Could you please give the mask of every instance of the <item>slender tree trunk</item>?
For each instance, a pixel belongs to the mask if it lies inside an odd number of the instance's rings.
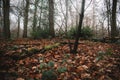
[[[73,14],[71,6],[70,5],[69,9],[71,22],[71,27],[75,26],[74,25]]]
[[[80,14],[76,13],[76,28],[79,24],[79,15]],[[76,0],[76,6],[80,6],[78,4],[78,1]],[[79,8],[78,9],[79,11]]]
[[[108,32],[108,36],[110,36],[110,20],[111,22],[110,17],[111,17],[110,12],[111,11],[110,8],[110,0],[105,0],[106,5],[105,3],[107,11],[107,22]]]
[[[70,52],[75,53],[76,53],[78,48],[78,43],[81,32],[82,25],[84,16],[84,12],[85,4],[85,0],[82,0],[81,9],[81,13],[79,17],[79,25],[77,31],[76,37],[73,50]]]
[[[2,38],[2,0],[0,0],[0,38]]]
[[[33,26],[33,31],[36,31],[36,26],[37,28],[36,24],[37,26],[37,8],[39,0],[35,0],[35,9],[34,13]]]
[[[2,6],[2,0],[0,0],[0,9]]]
[[[105,33],[104,35],[104,20],[101,24],[102,28],[102,35],[104,38]]]
[[[65,31],[67,37],[67,33],[68,23],[68,0],[65,0],[66,7],[66,11],[65,22]]]
[[[110,36],[110,24],[111,18],[110,11],[111,13],[110,8],[110,0],[109,0],[108,5],[108,12],[107,13],[108,17],[107,15],[108,19],[108,36]]]
[[[41,29],[41,22],[43,9],[43,0],[41,0],[40,14],[39,22],[39,26],[38,29]]]
[[[28,18],[29,6],[29,0],[26,0],[26,5],[24,13],[24,27],[23,34],[23,38],[27,38],[27,30],[28,22]]]
[[[51,37],[55,37],[54,24],[54,0],[48,0],[49,2],[49,29]]]
[[[20,15],[18,15],[18,26],[17,37],[18,39],[20,36]]]
[[[93,10],[92,17],[93,21],[92,25],[94,32],[95,30],[95,0],[93,0],[93,8],[92,6]]]
[[[112,9],[112,15],[111,28],[111,36],[113,40],[116,36],[118,36],[116,23],[116,16],[117,4],[117,0],[113,0]]]
[[[5,39],[9,39],[10,37],[10,21],[9,16],[10,4],[10,0],[3,0],[3,13],[4,19],[3,17],[4,24],[3,31],[3,35]]]

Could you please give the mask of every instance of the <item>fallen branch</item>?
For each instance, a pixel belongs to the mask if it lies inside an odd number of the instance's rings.
[[[60,44],[74,44],[74,42],[60,42]],[[83,44],[83,42],[78,42],[78,44]]]
[[[10,57],[13,57],[11,58],[15,60],[19,60],[32,56],[34,54],[42,53],[40,54],[42,54],[49,50],[50,50],[59,46],[60,46],[60,43],[56,43],[52,45],[48,45],[44,47],[41,49],[32,48],[24,50],[20,53],[18,54],[19,53],[15,53]]]

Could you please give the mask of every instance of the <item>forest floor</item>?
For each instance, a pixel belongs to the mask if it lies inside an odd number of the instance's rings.
[[[64,42],[68,40],[51,39],[53,40],[47,39],[36,40],[22,39],[17,39],[19,40],[5,41],[1,40],[0,43],[0,80],[55,80],[55,79],[57,76],[57,80],[120,80],[120,45],[111,43],[104,43],[98,42],[86,41],[84,40],[80,41],[78,48],[78,53],[76,54],[71,54],[69,48],[68,44],[56,44],[57,46],[53,48],[48,48],[49,46],[54,44],[60,42],[58,41],[62,41]],[[53,78],[51,79],[47,79],[47,77],[49,78]],[[73,41],[72,39],[71,42]],[[45,49],[46,47],[46,50],[43,49]]]

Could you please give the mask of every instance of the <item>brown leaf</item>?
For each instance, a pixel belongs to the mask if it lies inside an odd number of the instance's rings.
[[[87,70],[89,68],[85,65],[81,65],[83,66],[78,66],[77,69],[78,72],[81,71]]]
[[[90,78],[90,74],[86,73],[82,73],[81,76],[82,80],[84,78]]]
[[[47,57],[51,56],[51,52],[50,54],[49,52],[44,56]]]
[[[67,60],[68,63],[72,63],[72,60],[70,59]]]
[[[32,69],[33,70],[37,68],[36,66],[33,66]]]
[[[77,70],[75,71],[79,72],[84,70],[85,69],[81,66],[77,67]]]
[[[56,58],[61,58],[61,56],[59,55],[54,55],[54,58],[58,59]]]
[[[21,60],[20,59],[19,64],[24,64],[23,60]]]
[[[26,79],[20,78],[15,79],[18,80],[24,80]]]
[[[58,66],[58,64],[55,63],[54,66],[55,70]]]

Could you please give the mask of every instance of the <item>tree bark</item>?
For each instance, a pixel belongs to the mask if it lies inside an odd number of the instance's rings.
[[[36,30],[37,25],[36,27],[37,24],[37,8],[39,0],[35,0],[35,7],[34,5],[35,9],[34,13],[33,26],[33,31],[37,31]]]
[[[0,38],[2,38],[2,0],[0,0]]]
[[[113,0],[112,9],[112,14],[111,27],[111,38],[114,40],[115,37],[118,36],[116,23],[116,16],[117,4],[117,0]]]
[[[17,37],[18,39],[20,36],[20,15],[18,15],[18,26]]]
[[[65,33],[67,37],[67,35],[68,23],[68,0],[65,0],[66,7],[66,11],[65,22]]]
[[[29,6],[29,0],[26,0],[26,6],[24,12],[24,27],[23,34],[23,38],[27,38],[27,30],[28,22],[28,18]]]
[[[51,37],[55,37],[54,24],[54,0],[48,0],[49,2],[49,27],[50,35]]]
[[[4,39],[9,39],[10,37],[10,21],[9,17],[10,5],[10,0],[3,0],[3,18],[4,16],[3,21],[4,25],[3,30],[3,35]]]
[[[43,0],[41,0],[40,12],[39,23],[38,29],[41,29],[41,22],[43,9]]]
[[[111,17],[110,12],[111,12],[110,5],[110,0],[105,0],[107,12],[107,20],[108,32],[108,36],[110,36],[110,20],[111,22],[110,17]]]

